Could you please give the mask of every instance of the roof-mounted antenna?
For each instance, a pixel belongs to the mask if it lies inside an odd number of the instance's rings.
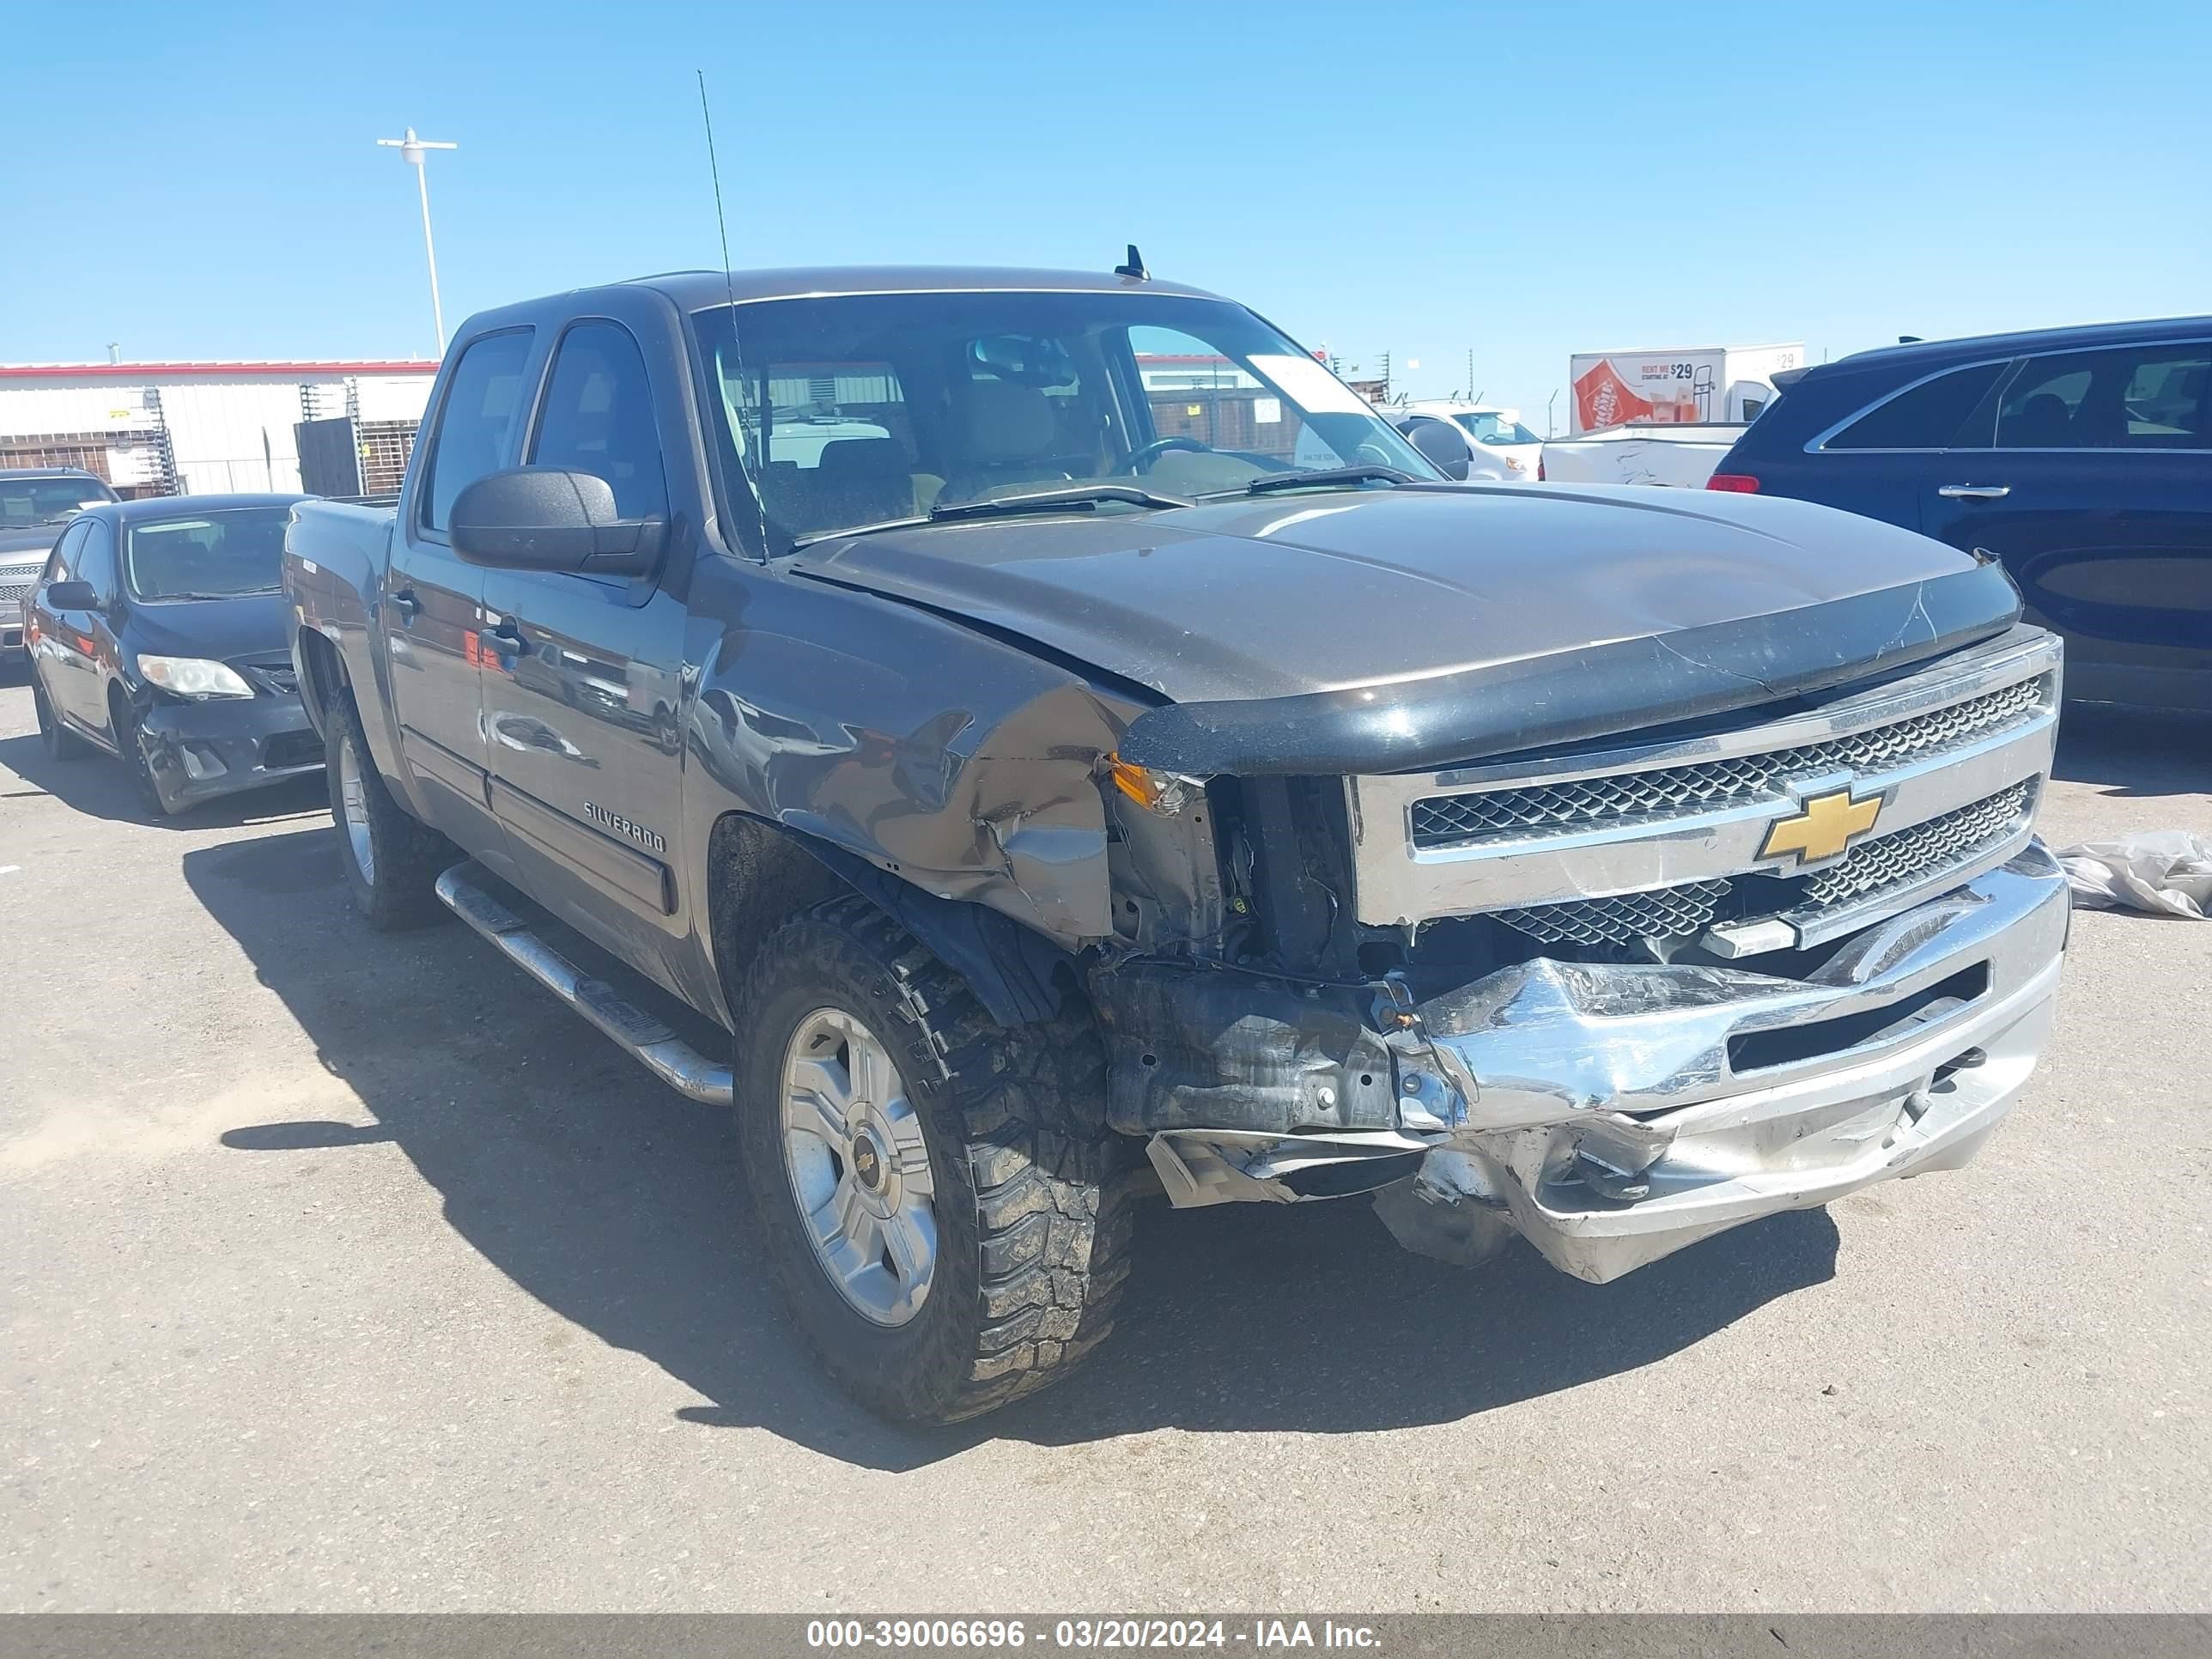
[[[1133,243],[1127,245],[1126,262],[1114,269],[1114,275],[1141,282],[1149,280],[1149,275],[1137,246]]]
[[[745,381],[723,204],[707,91],[702,70],[696,70],[726,283],[732,363],[742,391]],[[745,443],[741,416],[724,392],[725,412],[731,426],[732,441],[739,450],[739,471],[752,498],[763,560],[774,557],[774,550],[769,543],[769,520],[757,478],[744,451]],[[760,422],[763,450],[772,422],[772,407],[765,381],[759,389],[762,412]]]

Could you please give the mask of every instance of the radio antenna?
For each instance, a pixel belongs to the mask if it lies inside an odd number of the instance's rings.
[[[734,287],[718,164],[703,69],[696,70],[726,284],[732,356],[741,394],[747,384],[738,333]],[[754,503],[763,561],[772,556],[766,507],[746,450],[741,415],[723,392],[719,391],[738,453],[739,471]],[[758,390],[763,464],[773,410],[769,386],[764,379]],[[718,365],[715,379],[722,379]]]

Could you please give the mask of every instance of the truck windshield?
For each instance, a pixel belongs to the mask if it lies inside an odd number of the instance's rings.
[[[777,300],[707,308],[692,318],[720,443],[738,489],[740,468],[758,489],[773,553],[827,532],[927,515],[935,507],[1089,484],[1135,483],[1153,495],[1188,498],[1239,492],[1262,476],[1359,465],[1390,467],[1425,481],[1440,475],[1369,406],[1312,357],[1251,313],[1226,301],[1156,293],[1108,292],[931,292]],[[1141,501],[1108,501],[1091,510],[1146,512]]]
[[[1542,441],[1532,431],[1515,420],[1493,412],[1462,413],[1455,418],[1476,441],[1486,444],[1501,445],[1534,444]]]
[[[130,526],[125,541],[125,564],[129,589],[142,602],[228,598],[278,591],[289,506],[211,511],[191,516],[141,522]]]
[[[83,507],[108,502],[116,499],[111,491],[95,479],[64,477],[0,478],[0,529],[58,524]]]

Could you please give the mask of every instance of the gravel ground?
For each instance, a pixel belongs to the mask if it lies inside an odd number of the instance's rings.
[[[2212,925],[2082,913],[2057,1040],[2017,1113],[1975,1166],[1727,1234],[1604,1289],[1580,1285],[1522,1255],[1475,1275],[1401,1254],[1362,1205],[1149,1214],[1116,1339],[1071,1383],[958,1433],[900,1433],[861,1415],[820,1382],[738,1243],[732,1139],[452,925],[397,940],[371,934],[347,909],[318,783],[149,825],[112,762],[49,763],[19,673],[0,684],[0,901],[9,1045],[0,1090],[0,1215],[4,1215],[0,1607],[19,1610],[836,1609],[2194,1609],[2212,1604],[2212,1283],[2203,1014],[2212,998]],[[2212,830],[2212,726],[2091,711],[2073,718],[2045,828],[2054,842],[2164,825]]]

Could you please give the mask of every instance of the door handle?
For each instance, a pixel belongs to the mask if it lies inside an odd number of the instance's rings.
[[[520,629],[512,617],[501,619],[497,626],[487,631],[483,637],[496,641],[507,650],[518,653],[526,651],[527,642]]]
[[[2002,499],[2010,494],[2010,487],[2003,485],[1947,484],[1938,488],[1938,496],[1948,499],[1991,500]]]
[[[405,618],[411,621],[419,608],[419,601],[411,588],[404,588],[389,596],[389,604]]]

